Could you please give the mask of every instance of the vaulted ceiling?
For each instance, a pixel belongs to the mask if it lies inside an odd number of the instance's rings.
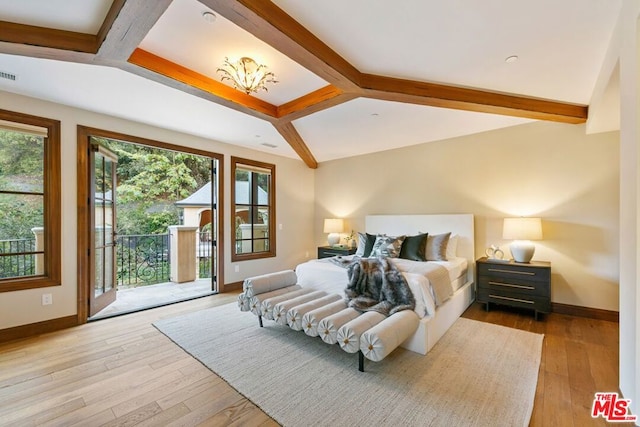
[[[17,79],[0,79],[0,90],[18,93],[291,157],[297,156],[313,169],[318,162],[458,136],[539,120],[578,124],[588,120],[588,106],[618,16],[619,0],[540,0],[533,2],[506,0],[459,0],[444,2],[419,0],[385,1],[366,0],[307,2],[296,0],[42,0],[22,1],[0,0],[0,71]],[[248,95],[220,82],[217,71],[226,57],[250,56],[276,73],[279,81],[266,92]],[[203,19],[205,12],[214,12],[214,21]],[[519,57],[514,63],[504,61],[509,56]]]

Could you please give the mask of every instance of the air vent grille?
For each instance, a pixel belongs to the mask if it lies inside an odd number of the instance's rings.
[[[277,145],[276,145],[269,143],[263,143],[259,144],[262,145],[266,147],[273,148],[277,148]]]
[[[17,79],[17,75],[8,72],[2,71],[0,71],[0,78],[7,79],[7,80],[16,81]]]

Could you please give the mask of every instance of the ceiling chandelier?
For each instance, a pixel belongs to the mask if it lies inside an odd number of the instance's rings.
[[[230,80],[234,87],[239,90],[243,91],[248,94],[262,89],[268,91],[265,83],[278,83],[275,74],[267,71],[267,66],[258,64],[252,59],[248,57],[242,57],[236,62],[231,62],[226,57],[223,66],[216,71],[221,75],[221,81]]]

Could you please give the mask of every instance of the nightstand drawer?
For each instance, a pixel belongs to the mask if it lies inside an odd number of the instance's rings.
[[[533,295],[521,294],[503,290],[504,289],[492,289],[480,288],[478,291],[478,300],[484,302],[489,302],[499,304],[532,309],[538,312],[546,313],[550,311],[550,303],[549,298],[541,295]]]
[[[536,281],[548,282],[550,279],[550,268],[530,267],[521,265],[523,264],[516,265],[493,263],[478,263],[478,273],[483,276],[488,276],[494,278],[514,279],[512,280],[517,283]]]
[[[514,278],[494,276],[489,276],[479,275],[479,288],[491,290],[497,290],[526,295],[539,296],[545,296],[550,294],[549,281],[542,281],[524,280],[520,278]]]

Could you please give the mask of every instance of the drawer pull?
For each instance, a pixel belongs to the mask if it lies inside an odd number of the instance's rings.
[[[533,290],[536,288],[533,286],[519,285],[513,284],[509,284],[498,282],[489,281],[488,283],[491,285],[501,286],[506,287],[517,288],[522,289]]]
[[[531,276],[535,276],[537,274],[534,272],[528,272],[512,270],[498,269],[488,268],[488,271],[493,272],[505,273],[516,274]]]
[[[514,298],[499,296],[490,294],[489,297],[499,299],[512,301],[525,303],[530,304],[535,304],[535,302],[533,301],[526,300]]]

